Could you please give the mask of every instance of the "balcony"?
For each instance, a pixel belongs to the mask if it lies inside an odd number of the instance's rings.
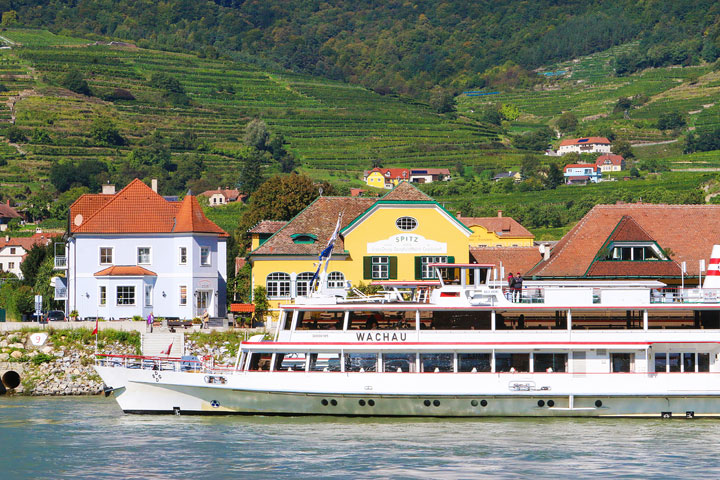
[[[55,256],[54,259],[54,269],[58,270],[62,270],[67,269],[67,257],[63,256]]]

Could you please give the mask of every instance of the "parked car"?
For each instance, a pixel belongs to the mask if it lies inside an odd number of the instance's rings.
[[[64,312],[59,310],[52,310],[46,313],[45,320],[48,321],[64,321],[66,320]]]

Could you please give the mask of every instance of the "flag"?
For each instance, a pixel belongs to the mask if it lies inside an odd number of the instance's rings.
[[[100,318],[96,317],[96,322],[95,327],[92,333],[92,335],[97,335],[98,333],[98,323],[99,319]]]
[[[159,353],[169,355],[173,345],[172,341],[171,343],[167,348],[166,350],[163,350]]]
[[[319,256],[319,260],[318,267],[311,280],[310,284],[311,290],[317,279],[321,269],[324,261],[327,269],[327,262],[329,262],[335,242],[337,238],[340,229],[342,217],[342,213],[338,214],[338,218],[335,229],[333,233],[328,242],[327,246],[320,252]]]

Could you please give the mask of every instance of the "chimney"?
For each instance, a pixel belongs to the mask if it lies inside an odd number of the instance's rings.
[[[502,218],[502,212],[503,214],[502,210],[498,210],[498,218]]]
[[[6,201],[7,206],[10,206],[10,201],[8,198]]]
[[[5,241],[8,242],[9,242],[10,237],[8,236],[10,235],[6,235],[5,237]]]
[[[551,250],[549,246],[549,245],[543,243],[539,245],[539,251],[542,256],[543,256],[543,260],[549,260],[550,256],[550,252]]]
[[[106,184],[102,185],[102,194],[107,195],[111,195],[115,194],[115,185],[109,184]]]
[[[158,189],[158,184],[157,179],[153,178],[151,181],[151,187],[154,192],[157,193]]]

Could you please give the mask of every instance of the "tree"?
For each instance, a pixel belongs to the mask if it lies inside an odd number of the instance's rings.
[[[502,104],[499,110],[499,112],[503,119],[509,121],[513,121],[520,117],[520,111],[518,107],[512,104]]]
[[[35,244],[28,252],[25,259],[20,265],[20,269],[23,275],[23,282],[25,285],[32,286],[36,284],[36,277],[39,270],[46,257],[54,255],[49,250],[48,246],[40,245]]]
[[[620,155],[627,159],[635,157],[630,144],[627,140],[619,139],[614,141],[611,148],[611,152],[617,155]]]
[[[162,91],[162,98],[177,106],[190,105],[190,100],[186,93],[184,88],[177,78],[162,72],[157,72],[152,75],[150,81],[150,86]]]
[[[620,97],[616,103],[613,109],[613,113],[622,112],[629,110],[632,106],[632,101],[630,98],[626,97]]]
[[[657,124],[657,128],[661,130],[672,130],[676,129],[681,128],[687,124],[684,118],[680,113],[676,112],[666,112],[660,114],[658,118]]]
[[[454,110],[454,97],[451,91],[447,90],[437,84],[431,91],[430,94],[429,104],[432,109],[438,113],[446,113]]]
[[[556,125],[559,130],[564,133],[569,133],[575,130],[578,125],[578,121],[576,116],[571,112],[566,112],[561,115],[557,121]]]
[[[239,182],[242,190],[246,193],[251,194],[256,191],[263,182],[262,170],[263,158],[263,154],[259,150],[253,149],[245,159]]]
[[[523,179],[528,179],[535,176],[538,172],[539,168],[539,161],[535,156],[531,155],[524,155],[521,160],[521,167],[520,172]]]
[[[48,217],[49,213],[49,208],[52,201],[52,197],[46,190],[40,190],[28,198],[27,202],[26,213],[32,220],[36,221]]]
[[[2,18],[1,22],[2,26],[11,26],[17,24],[18,20],[17,12],[14,10],[10,10],[2,12]]]
[[[114,123],[109,118],[103,117],[95,119],[90,129],[90,133],[91,137],[101,144],[106,145],[120,146],[125,144],[125,139],[120,134]]]
[[[264,286],[259,285],[254,288],[253,293],[253,302],[255,306],[255,310],[253,318],[253,327],[256,323],[263,322],[264,317],[267,312],[269,308],[269,303],[267,299],[267,291]]]
[[[482,112],[479,119],[483,122],[492,124],[500,127],[503,118],[496,106],[490,106],[485,108]]]
[[[81,73],[77,69],[72,69],[62,78],[60,84],[64,87],[76,93],[88,96],[92,96],[92,92],[88,84]]]
[[[551,163],[548,169],[547,175],[545,178],[544,184],[545,188],[550,189],[554,189],[563,183],[564,178],[563,174],[555,163]]]
[[[24,133],[21,129],[14,125],[7,129],[6,134],[8,140],[12,143],[22,143],[27,141],[27,138]]]
[[[269,137],[269,134],[266,123],[262,119],[255,118],[245,127],[244,143],[248,146],[253,147],[259,150],[266,150]]]

